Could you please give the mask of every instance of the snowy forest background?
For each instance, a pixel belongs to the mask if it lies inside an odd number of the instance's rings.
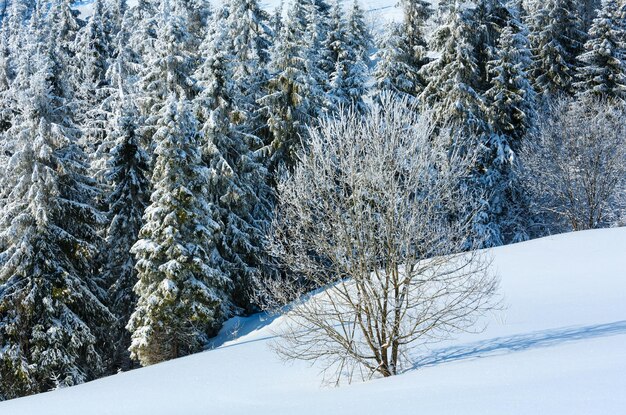
[[[389,92],[433,117],[439,128],[452,128],[452,147],[477,154],[464,182],[482,207],[473,224],[474,238],[487,248],[556,232],[620,224],[621,205],[611,192],[581,215],[568,213],[579,208],[549,194],[558,194],[560,162],[595,160],[561,153],[544,143],[541,133],[580,122],[623,134],[623,102],[626,97],[626,4],[616,0],[578,2],[574,0],[442,2],[435,8],[424,0],[403,0],[404,21],[373,29],[358,1],[295,0],[269,14],[256,0],[229,0],[217,5],[204,0],[140,0],[130,8],[124,0],[96,0],[90,17],[82,21],[71,0],[14,0],[5,5],[0,40],[0,401],[71,385],[203,350],[227,318],[259,310],[256,285],[268,277],[280,280],[286,270],[264,249],[274,214],[277,181],[297,164],[310,132],[323,119],[350,109],[364,115]],[[612,166],[617,178],[613,188],[623,182],[624,171]],[[616,148],[603,146],[595,156],[602,158]],[[567,174],[584,176],[578,164]]]

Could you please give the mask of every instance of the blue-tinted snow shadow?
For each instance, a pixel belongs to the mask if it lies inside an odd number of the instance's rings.
[[[234,346],[222,346],[227,342],[243,337],[261,329],[269,325],[281,315],[278,313],[260,313],[245,317],[236,317],[227,321],[216,337],[211,340],[207,348],[209,350],[215,349],[220,347],[224,348]],[[236,344],[244,344],[256,342],[269,339],[275,336],[269,336],[262,338],[240,342]]]
[[[584,326],[560,328],[504,337],[499,337],[483,341],[438,349],[432,351],[413,360],[415,364],[408,370],[437,365],[444,363],[484,357],[491,355],[504,354],[538,348],[549,347],[565,343],[607,336],[626,334],[626,320],[610,323]]]

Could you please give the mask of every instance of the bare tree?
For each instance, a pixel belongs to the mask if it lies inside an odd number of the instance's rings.
[[[560,228],[579,230],[603,227],[618,219],[626,201],[626,112],[623,104],[608,100],[586,99],[582,100],[564,99],[552,104],[549,113],[540,122],[536,133],[527,140],[519,154],[520,174],[526,189],[531,196],[534,210],[549,217]]]
[[[416,345],[448,337],[453,331],[470,329],[480,315],[493,307],[498,280],[488,271],[489,259],[479,252],[460,253],[469,248],[476,209],[461,184],[472,164],[472,158],[450,150],[451,138],[446,129],[436,135],[430,117],[418,115],[412,104],[388,94],[364,116],[349,111],[311,130],[306,152],[293,172],[279,183],[277,212],[270,244],[273,255],[281,260],[293,277],[281,281],[267,280],[262,282],[262,294],[274,300],[274,307],[290,304],[281,340],[276,343],[277,350],[285,358],[318,361],[324,365],[327,380],[334,380],[394,375],[411,363],[409,351]],[[306,294],[311,287],[323,287],[312,294]]]

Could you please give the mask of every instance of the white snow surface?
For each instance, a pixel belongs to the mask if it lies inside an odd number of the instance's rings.
[[[395,377],[336,387],[322,386],[318,367],[299,362],[283,363],[268,347],[284,319],[263,314],[229,320],[216,340],[216,348],[206,352],[106,378],[70,388],[0,403],[0,415],[52,415],[287,414],[490,414],[623,414],[626,407],[626,227],[559,235],[494,249],[494,264],[501,277],[501,288],[506,308],[485,319],[488,328],[480,334],[463,334],[452,341],[419,351],[424,366]]]

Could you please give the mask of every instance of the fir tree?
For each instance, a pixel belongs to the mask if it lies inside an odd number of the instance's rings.
[[[196,59],[189,51],[189,44],[192,40],[183,18],[173,10],[169,0],[164,0],[155,18],[156,22],[156,37],[154,41],[154,52],[143,59],[144,70],[139,79],[137,95],[140,110],[144,118],[141,134],[151,151],[156,144],[150,142],[151,138],[155,131],[161,109],[171,94],[175,94],[178,98],[186,100],[192,99],[196,92],[195,81],[192,76]]]
[[[114,319],[103,304],[104,293],[98,285],[92,260],[96,254],[98,237],[96,231],[102,222],[101,214],[92,207],[91,202],[94,192],[94,182],[86,176],[84,156],[76,144],[66,118],[64,99],[54,93],[53,65],[47,53],[39,52],[32,60],[37,70],[30,79],[29,86],[20,95],[22,114],[9,132],[17,142],[16,149],[4,171],[2,187],[3,214],[0,220],[0,349],[0,395],[9,398],[76,384],[96,378],[104,372],[103,361],[106,349],[104,332]]]
[[[529,37],[534,57],[531,73],[534,82],[533,87],[541,97],[545,98],[563,93],[568,94],[573,92],[573,81],[577,65],[577,58],[583,47],[585,34],[582,30],[582,23],[575,0],[548,0],[542,4],[537,6],[536,10],[528,17],[530,33]]]
[[[431,108],[436,121],[440,124],[454,125],[469,136],[479,136],[488,131],[488,125],[485,118],[484,107],[484,98],[480,89],[484,82],[481,73],[475,45],[476,39],[472,37],[476,35],[474,16],[471,10],[456,9],[449,16],[446,24],[440,27],[433,35],[430,46],[441,54],[439,58],[423,67],[421,73],[429,83],[420,96],[425,108]]]
[[[327,39],[328,61],[334,63],[330,76],[330,85],[329,96],[334,108],[346,107],[352,105],[359,111],[365,111],[363,97],[367,91],[365,85],[368,69],[363,57],[369,54],[369,34],[362,34],[367,29],[356,30],[357,26],[364,26],[362,13],[359,6],[355,3],[354,8],[347,21],[341,18],[342,12],[341,4],[337,1],[333,7],[331,18],[330,32]]]
[[[123,23],[124,17],[129,10],[129,8],[127,0],[104,0],[103,6],[104,8],[104,19],[107,23],[104,28],[105,31],[110,41],[111,41],[115,38],[115,34],[120,31]]]
[[[123,18],[120,28],[113,41],[112,53],[108,63],[105,78],[103,97],[100,107],[100,109],[109,115],[113,115],[118,108],[124,104],[119,99],[124,96],[129,95],[135,97],[138,93],[138,83],[142,74],[142,57],[137,51],[133,49],[131,40],[133,35],[131,26],[135,23],[131,13],[126,13]],[[118,92],[123,89],[124,95]],[[117,125],[114,122],[111,126]]]
[[[335,70],[337,62],[341,53],[344,48],[343,44],[347,37],[345,23],[343,17],[343,10],[340,1],[336,0],[332,6],[328,20],[328,31],[323,43],[321,62],[322,68],[330,78]]]
[[[24,90],[28,90],[30,80],[36,69],[33,61],[38,47],[44,44],[45,33],[42,29],[41,14],[41,6],[39,0],[36,4],[36,8],[28,22],[23,20],[26,12],[17,5],[21,3],[17,1],[12,4],[11,12],[3,27],[3,35],[7,35],[8,57],[13,65],[6,67],[9,87],[2,96],[2,116],[3,128],[5,132],[10,129],[13,123],[21,112],[20,97]],[[12,153],[12,140],[4,140],[3,153]],[[22,16],[20,18],[14,17],[18,15]]]
[[[0,135],[5,133],[10,128],[13,118],[13,109],[10,103],[10,87],[12,80],[12,69],[13,57],[9,49],[9,41],[5,30],[1,30],[0,33]],[[4,140],[0,139],[1,144]],[[4,160],[0,159],[0,163]]]
[[[426,47],[419,47],[414,54],[413,49],[408,44],[405,36],[406,32],[403,24],[391,24],[384,33],[379,43],[378,60],[374,72],[374,76],[376,80],[376,87],[379,92],[390,90],[403,95],[407,95],[415,97],[419,96],[426,86],[426,81],[420,72],[423,66],[430,61],[426,56]]]
[[[156,4],[149,0],[138,0],[136,5],[129,10],[129,16],[125,19],[130,21],[129,30],[131,34],[129,40],[129,46],[135,53],[143,59],[147,60],[156,53],[155,45],[155,41],[157,34],[157,15],[159,10]]]
[[[89,112],[90,123],[103,139],[101,143],[96,143],[95,151],[91,155],[91,169],[96,178],[100,181],[102,187],[109,191],[105,177],[109,153],[116,144],[116,139],[112,139],[111,131],[118,131],[119,109],[129,104],[125,101],[129,99],[135,100],[139,96],[137,84],[142,69],[141,58],[129,45],[130,33],[128,27],[133,21],[128,12],[122,20],[122,25],[114,40],[115,46],[111,48],[111,56],[106,64],[107,69],[104,75],[104,80],[98,92],[98,101]],[[144,120],[139,113],[132,112],[137,129],[135,132],[138,136],[142,136],[140,132]]]
[[[357,112],[365,112],[366,108],[364,97],[368,91],[366,85],[368,72],[367,67],[357,54],[353,49],[346,49],[336,64],[335,70],[331,76],[331,99],[334,103],[335,108],[341,108],[354,107]]]
[[[49,27],[49,36],[55,52],[51,55],[53,64],[53,70],[56,75],[53,86],[56,93],[68,101],[72,103],[74,102],[76,90],[78,86],[76,82],[73,83],[75,66],[73,65],[75,53],[75,42],[80,29],[83,23],[78,17],[79,13],[72,8],[72,0],[56,0],[47,18],[48,20],[46,27]],[[77,109],[73,106],[72,111],[77,113]]]
[[[580,9],[581,16],[583,21],[583,28],[587,33],[593,22],[593,21],[597,16],[599,9],[601,9],[603,0],[582,0],[579,5]]]
[[[169,0],[164,0],[156,17],[157,23],[157,31],[154,48],[156,54],[145,61],[147,69],[141,80],[141,86],[146,96],[144,107],[148,112],[154,112],[158,105],[168,99],[169,94],[174,93],[181,98],[189,99],[193,97],[194,92],[194,81],[191,76],[195,59],[189,51],[188,44],[191,38],[184,19],[172,9]]]
[[[189,45],[190,48],[194,49],[198,47],[204,38],[206,34],[205,32],[210,18],[211,12],[210,3],[205,0],[175,0],[173,6],[174,11],[185,21],[191,38]]]
[[[229,42],[228,46],[230,55],[233,56],[233,77],[237,90],[237,106],[247,118],[246,123],[251,131],[263,135],[266,128],[258,101],[263,95],[269,76],[267,69],[270,59],[270,49],[273,37],[269,22],[269,16],[259,5],[258,0],[230,0],[226,2],[227,14],[227,29]]]
[[[279,33],[282,29],[283,19],[283,12],[284,4],[282,0],[281,0],[280,4],[276,7],[271,17],[269,22],[269,26],[274,36]]]
[[[255,136],[246,133],[246,126],[235,103],[236,91],[232,79],[232,59],[226,46],[225,31],[217,30],[203,44],[203,63],[195,74],[201,90],[195,102],[196,110],[202,123],[201,140],[204,160],[209,169],[208,198],[210,203],[217,208],[209,213],[216,215],[212,220],[223,225],[221,232],[213,234],[214,240],[211,244],[218,248],[211,256],[211,266],[224,272],[233,282],[232,300],[234,305],[247,311],[252,311],[251,292],[252,282],[259,278],[264,267],[263,240],[263,225],[268,225],[271,193],[266,184],[266,171],[252,151],[262,145]]]
[[[27,25],[29,19],[34,7],[38,3],[26,0],[11,0],[9,7],[8,14],[2,22],[4,36],[6,36],[7,45],[10,54],[15,55],[21,52],[24,39],[24,29]]]
[[[431,18],[433,11],[430,3],[424,0],[404,0],[403,4],[404,14],[404,32],[403,36],[407,48],[407,52],[418,57],[417,62],[423,59],[423,49],[427,46],[424,37],[424,32],[427,21]]]
[[[106,125],[106,118],[99,108],[99,104],[104,97],[106,82],[106,73],[110,58],[111,50],[104,27],[104,12],[101,0],[95,0],[93,12],[87,25],[78,33],[74,48],[76,52],[73,61],[75,65],[74,81],[75,85],[75,98],[77,102],[76,121],[83,131],[85,144],[93,150],[98,147],[104,137]]]
[[[157,144],[155,151],[156,161],[152,179],[153,192],[150,205],[146,211],[139,241],[131,249],[136,256],[139,281],[134,287],[139,302],[126,327],[132,332],[131,356],[146,365],[201,351],[210,336],[217,332],[225,316],[225,293],[232,283],[222,271],[211,266],[211,259],[216,248],[212,243],[215,233],[221,232],[222,224],[213,220],[215,207],[207,200],[208,169],[203,166],[196,131],[196,122],[185,100],[172,94],[161,111],[154,140]]]
[[[125,98],[115,117],[116,127],[109,133],[111,141],[115,143],[109,154],[105,178],[112,190],[107,199],[109,225],[106,231],[102,262],[102,279],[109,287],[109,302],[111,311],[115,314],[117,320],[111,331],[114,348],[111,365],[113,370],[119,369],[127,370],[133,367],[127,350],[130,345],[130,334],[125,327],[136,304],[136,297],[133,291],[137,278],[134,256],[129,252],[137,240],[144,211],[148,204],[150,183],[148,179],[149,167],[149,158],[140,146],[136,123],[138,116],[130,100]]]
[[[301,148],[300,144],[307,124],[316,110],[311,99],[317,86],[307,72],[307,47],[305,39],[307,25],[305,8],[303,4],[295,1],[290,9],[282,31],[273,45],[270,69],[272,73],[268,83],[266,95],[259,99],[263,112],[267,118],[267,125],[271,134],[270,145],[265,149],[271,153],[270,165],[272,170],[276,169],[281,163],[291,167],[295,161],[296,154]]]
[[[422,67],[431,61],[427,58],[427,47],[424,35],[425,26],[432,13],[430,4],[422,0],[407,0],[403,2],[404,14],[404,22],[400,25],[392,25],[381,41],[380,56],[376,69],[375,74],[379,91],[390,90],[416,97],[421,94],[426,85],[426,81],[420,74]]]
[[[304,42],[302,55],[305,65],[305,71],[309,78],[312,87],[310,101],[311,101],[312,117],[318,117],[323,116],[333,109],[334,104],[330,98],[329,93],[331,88],[329,75],[324,71],[324,44],[327,34],[326,29],[328,25],[327,18],[323,13],[327,13],[326,4],[322,2],[312,2],[305,4],[306,22],[306,26],[304,34]]]
[[[348,35],[348,44],[354,51],[358,59],[369,66],[370,54],[373,44],[373,39],[365,20],[364,12],[358,0],[354,0],[347,22],[346,32]]]
[[[472,38],[478,64],[480,83],[477,88],[482,91],[486,91],[490,87],[489,83],[488,64],[495,56],[495,50],[498,46],[498,40],[503,29],[508,25],[515,26],[517,31],[521,23],[516,20],[514,14],[511,9],[500,0],[479,0],[475,9],[472,13],[472,17],[475,35]]]
[[[506,135],[512,141],[511,147],[515,149],[519,148],[519,143],[531,128],[535,118],[535,93],[529,80],[528,71],[532,62],[532,58],[527,37],[524,31],[513,23],[503,29],[495,53],[495,58],[488,63],[488,69],[491,87],[486,92],[487,104],[489,108],[488,115],[489,124],[496,133]]]
[[[581,64],[578,70],[578,81],[575,85],[578,95],[582,97],[589,97],[593,96],[626,99],[626,23],[619,15],[619,8],[616,0],[605,0],[597,18],[593,22],[589,32],[590,38],[585,45],[584,51],[578,58]]]
[[[495,52],[495,59],[488,63],[491,87],[486,93],[488,110],[487,117],[492,132],[486,138],[480,160],[482,173],[481,178],[481,187],[487,191],[487,208],[477,225],[479,233],[486,235],[486,245],[498,245],[526,238],[525,225],[527,203],[513,172],[516,154],[533,125],[535,117],[535,93],[531,86],[527,71],[531,62],[531,56],[526,35],[514,21],[502,30]]]

